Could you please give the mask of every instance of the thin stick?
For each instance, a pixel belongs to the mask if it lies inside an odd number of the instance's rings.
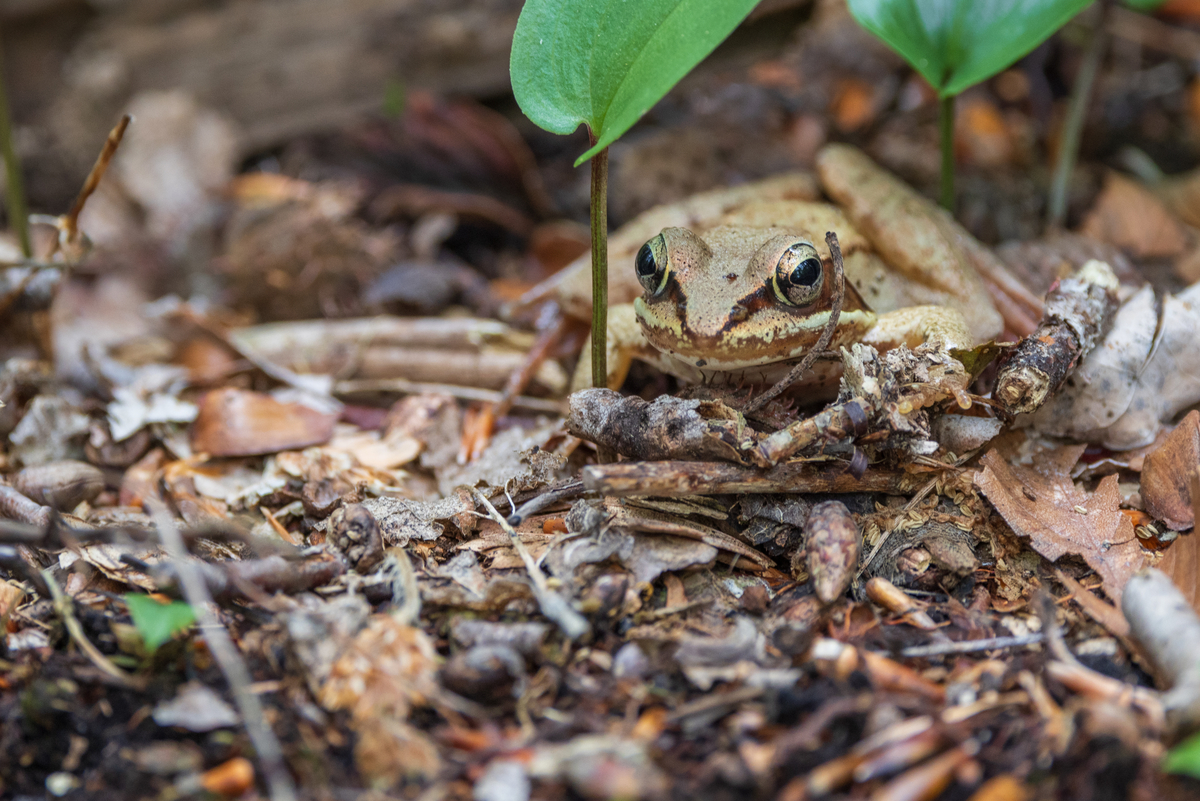
[[[1069,183],[1077,158],[1081,135],[1094,83],[1108,39],[1106,28],[1109,3],[1103,0],[1099,5],[1098,18],[1091,32],[1088,48],[1073,88],[1058,151],[1048,202],[1047,230],[1053,231],[1061,229],[1065,221]]]
[[[477,488],[471,488],[477,499],[483,504],[489,515],[510,537],[510,541],[524,564],[531,580],[535,596],[544,615],[557,624],[570,641],[577,640],[591,629],[587,620],[575,610],[559,595],[549,588],[546,577],[530,554],[516,531]]]
[[[12,129],[3,66],[3,50],[0,48],[0,151],[3,157],[6,179],[9,223],[16,232],[23,255],[27,259],[33,258],[29,230],[28,212],[25,197],[20,163],[12,142]]]
[[[214,602],[204,581],[186,551],[181,534],[163,504],[157,501],[148,500],[161,541],[168,554],[175,563],[185,600],[191,605],[196,616],[199,630],[228,683],[247,731],[258,757],[273,801],[297,801],[295,785],[285,763],[280,742],[266,722],[258,695],[253,692],[250,673],[240,653],[225,628],[212,610]]]
[[[78,218],[87,201],[94,192],[103,178],[132,118],[130,114],[125,114],[109,133],[98,157],[78,194],[68,212],[61,219],[60,235],[64,244],[74,244],[78,238]]]
[[[557,488],[553,488],[529,500],[509,515],[507,522],[514,527],[519,525],[527,518],[548,506],[563,500],[576,497],[586,492],[582,481],[576,480]]]
[[[371,392],[393,392],[403,394],[446,394],[457,398],[488,403],[500,403],[503,399],[503,393],[497,391],[457,385],[411,381],[397,378],[387,379],[354,379],[337,381],[333,387],[333,394],[340,396]],[[518,396],[512,399],[512,406],[532,411],[558,415],[564,412],[563,403],[556,400],[526,396]]]
[[[799,363],[792,368],[784,378],[768,390],[756,398],[745,407],[744,412],[751,413],[758,410],[786,390],[808,370],[812,364],[827,348],[838,323],[844,300],[844,265],[839,243],[835,233],[827,232],[825,239],[832,255],[835,286],[833,300],[829,319],[817,342],[802,359]]]
[[[992,637],[975,640],[955,641],[906,648],[900,651],[900,655],[907,658],[918,658],[943,655],[968,653],[977,651],[1026,646],[1041,643],[1045,638],[1044,634],[1038,632],[1025,635]]]
[[[40,574],[51,594],[55,610],[63,622],[72,640],[92,663],[107,675],[115,679],[125,687],[140,688],[143,684],[111,662],[87,637],[74,613],[72,601],[62,591],[55,580],[50,569],[44,569]]]

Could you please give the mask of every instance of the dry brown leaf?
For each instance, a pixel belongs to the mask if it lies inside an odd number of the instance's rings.
[[[1163,559],[1155,566],[1169,577],[1194,610],[1200,613],[1200,537],[1194,533],[1180,536],[1165,552]]]
[[[1200,465],[1200,411],[1192,410],[1167,437],[1161,446],[1145,458],[1141,478],[1141,492],[1147,511],[1174,529],[1185,530],[1193,527],[1195,522],[1191,485],[1197,469]]]
[[[1172,257],[1181,254],[1189,244],[1186,230],[1161,201],[1149,190],[1132,180],[1111,172],[1096,203],[1085,219],[1081,230],[1086,235],[1114,245],[1139,258]]]
[[[982,458],[983,467],[974,481],[1018,535],[1029,538],[1033,548],[1052,562],[1066,554],[1078,554],[1102,577],[1107,594],[1118,604],[1125,583],[1142,565],[1145,558],[1128,519],[1119,510],[1120,498],[1117,475],[1106,476],[1092,494],[1077,488],[1069,473],[1086,446],[1078,445],[1041,453],[1035,456],[1036,467],[1009,464],[995,448]]]
[[[282,403],[267,395],[235,389],[223,389],[208,393],[202,401],[191,435],[192,446],[195,451],[214,457],[246,456],[268,454],[286,450],[296,450],[328,441],[333,432],[338,414],[325,413],[297,403]]]

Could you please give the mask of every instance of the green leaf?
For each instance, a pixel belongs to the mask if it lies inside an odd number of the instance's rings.
[[[1172,748],[1164,758],[1163,770],[1170,773],[1189,775],[1200,779],[1200,733],[1196,733]]]
[[[908,61],[943,97],[957,95],[967,88],[1000,72],[1031,51],[1089,4],[1090,0],[915,0],[849,0],[850,11],[861,25],[881,39]]]
[[[576,167],[616,140],[736,28],[755,6],[758,0],[526,0],[513,38],[510,71],[514,95],[523,112],[538,126],[557,134],[569,134],[584,123],[596,135],[597,143],[576,161]]]
[[[195,615],[190,605],[180,602],[161,603],[148,595],[132,593],[124,595],[124,599],[134,624],[141,634],[147,648],[152,653],[163,643],[170,639],[174,634],[187,628],[195,622]]]

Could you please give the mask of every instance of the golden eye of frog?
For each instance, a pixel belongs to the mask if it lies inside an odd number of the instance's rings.
[[[695,383],[736,384],[771,384],[782,378],[816,343],[829,320],[835,290],[831,258],[814,244],[813,236],[779,228],[726,225],[708,229],[703,238],[688,229],[669,227],[645,243],[634,257],[633,270],[643,290],[641,298],[610,308],[608,358],[610,379],[624,376],[631,358],[646,360],[668,373]],[[816,361],[811,372],[798,383],[814,398],[834,394],[841,369],[836,350],[860,340],[883,350],[902,344],[913,346],[932,341],[943,347],[969,347],[973,340],[959,311],[940,306],[915,306],[877,315],[847,280],[842,309],[825,357]],[[581,364],[575,375],[587,377],[590,367]]]

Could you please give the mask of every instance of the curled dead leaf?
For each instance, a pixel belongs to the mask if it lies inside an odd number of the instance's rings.
[[[1192,528],[1195,522],[1193,490],[1200,464],[1200,411],[1192,410],[1171,433],[1157,450],[1146,456],[1141,476],[1141,493],[1147,509],[1153,516],[1165,522],[1174,529],[1183,530]]]

